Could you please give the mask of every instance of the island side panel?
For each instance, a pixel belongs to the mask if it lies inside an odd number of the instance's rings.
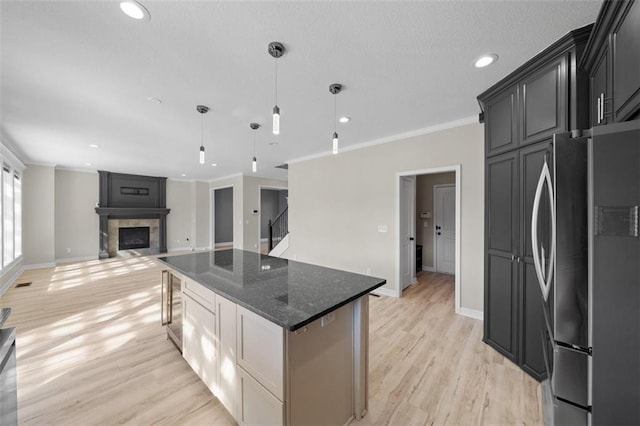
[[[293,332],[287,331],[287,351],[289,390],[288,407],[290,425],[343,425],[354,418],[354,342],[353,338],[354,316],[354,303],[350,303]]]
[[[369,334],[369,294],[361,297],[353,302],[353,335],[354,373],[353,377],[354,383],[354,414],[356,419],[362,418],[368,410],[368,378],[369,344],[368,340]]]

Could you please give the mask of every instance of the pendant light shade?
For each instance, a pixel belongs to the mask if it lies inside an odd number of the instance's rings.
[[[273,113],[272,130],[274,135],[279,135],[280,131],[280,110],[278,104],[278,72],[277,67],[278,59],[284,55],[285,49],[284,45],[279,42],[271,42],[268,46],[268,51],[271,56],[275,59],[275,104],[273,108]]]
[[[257,123],[250,123],[250,127],[252,130],[252,145],[253,149],[252,168],[252,172],[255,173],[257,172],[257,160],[255,152],[255,130],[259,129],[260,125]]]
[[[336,95],[340,93],[342,89],[342,85],[337,83],[329,85],[329,90],[334,96],[334,130],[332,138],[332,154],[338,154],[339,150],[339,141],[338,134],[336,129],[337,115],[337,100]]]
[[[196,109],[201,115],[201,144],[199,150],[199,163],[204,165],[205,161],[205,148],[203,142],[203,122],[204,114],[206,114],[209,110],[210,109],[206,106],[202,105],[197,105]]]

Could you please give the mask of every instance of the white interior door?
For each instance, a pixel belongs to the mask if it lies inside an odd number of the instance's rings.
[[[401,276],[401,285],[403,289],[413,283],[415,278],[415,195],[415,176],[400,177],[400,254]]]
[[[456,230],[455,213],[456,209],[455,202],[455,186],[434,186],[435,212],[435,239],[434,237],[435,245],[436,271],[451,274],[455,274],[455,240]]]

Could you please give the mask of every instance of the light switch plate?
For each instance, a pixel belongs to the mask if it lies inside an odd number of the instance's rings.
[[[387,225],[378,225],[377,229],[379,233],[386,233],[387,231]]]

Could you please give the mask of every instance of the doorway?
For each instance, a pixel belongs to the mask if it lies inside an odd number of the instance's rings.
[[[233,202],[234,201],[233,186],[225,187],[211,189],[211,249],[224,249],[233,248],[234,239]]]
[[[416,282],[417,274],[423,270],[450,273],[455,276],[455,313],[460,311],[460,185],[460,165],[442,167],[397,173],[397,248],[396,268],[398,284],[395,295],[400,298],[406,286]],[[407,189],[407,178],[414,180],[414,191]],[[441,191],[441,200],[437,200],[436,192]],[[411,276],[407,285],[407,275]],[[414,273],[407,273],[410,269]],[[437,186],[443,189],[436,190]]]
[[[264,186],[260,186],[259,195],[259,205],[260,207],[258,212],[259,216],[259,235],[260,253],[265,254],[269,254],[269,221],[273,222],[281,216],[288,207],[288,188],[284,187]],[[278,241],[273,241],[274,247]]]

